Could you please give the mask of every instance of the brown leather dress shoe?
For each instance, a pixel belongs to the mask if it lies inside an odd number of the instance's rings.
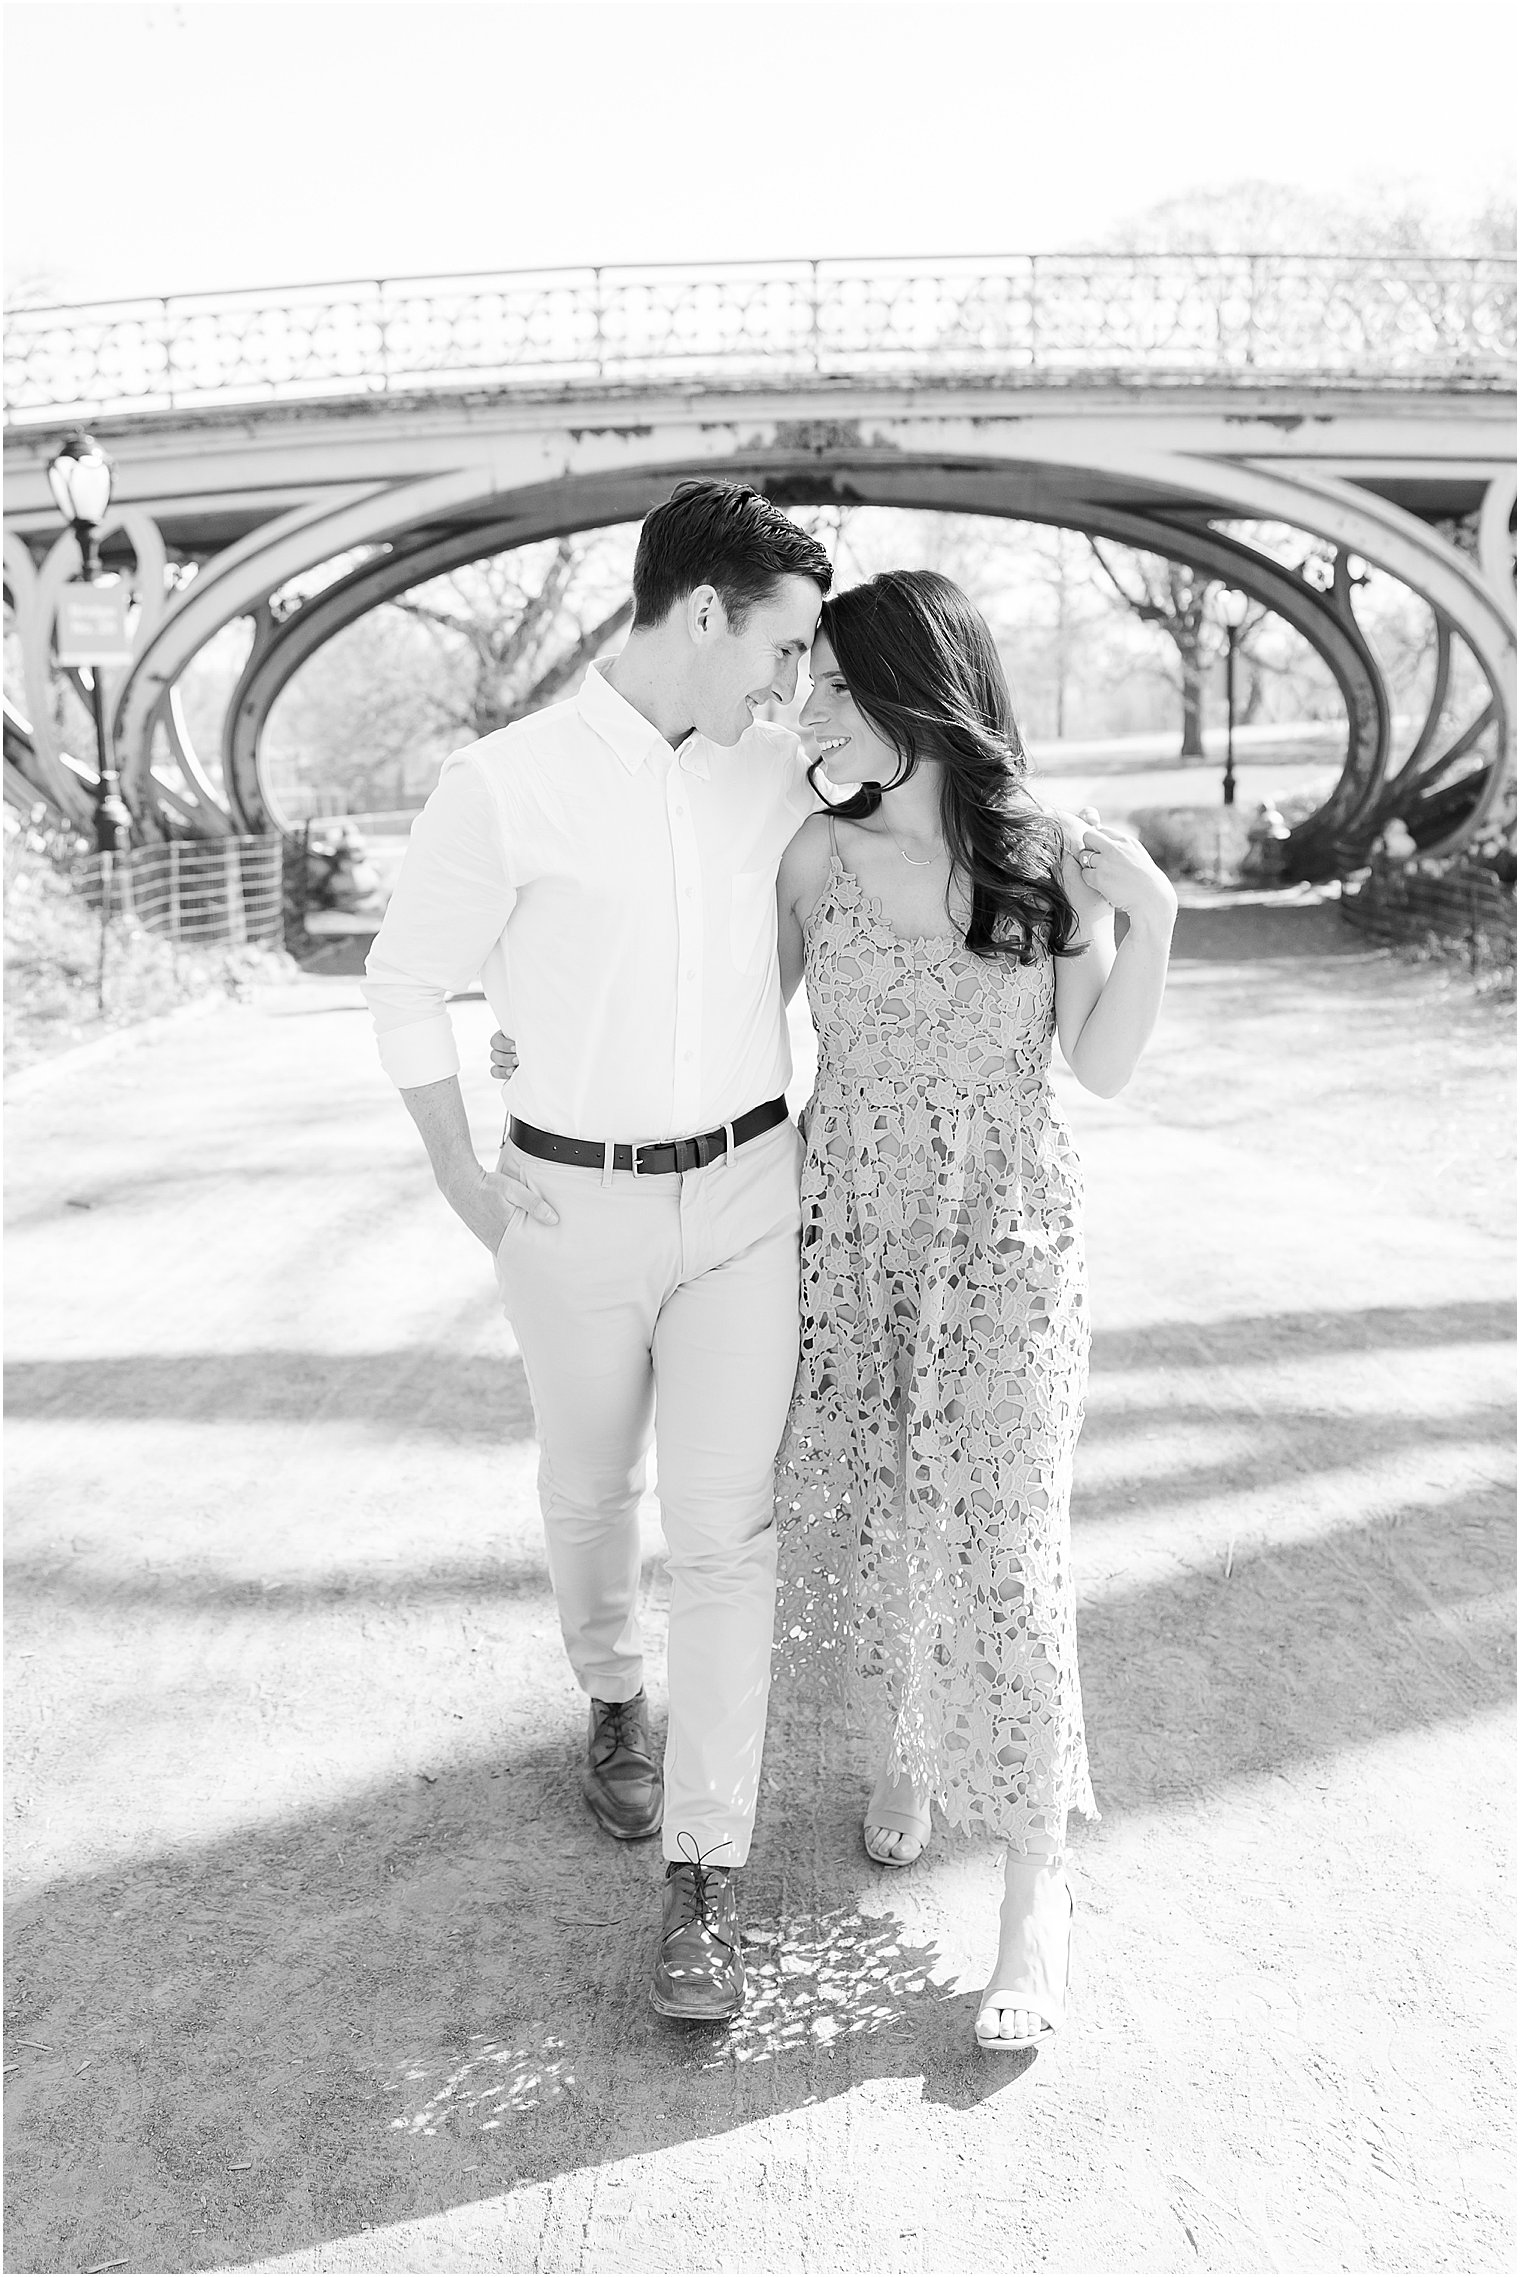
[[[699,1860],[672,1862],[667,1868],[660,1935],[650,1989],[651,2004],[661,2016],[689,2022],[727,2021],[739,2012],[746,1992],[734,1872],[709,1866]]]
[[[581,1774],[582,1792],[605,1831],[621,1840],[643,1839],[660,1831],[663,1811],[663,1778],[652,1751],[647,1700],[643,1690],[628,1703],[610,1703],[592,1698],[587,1755]]]

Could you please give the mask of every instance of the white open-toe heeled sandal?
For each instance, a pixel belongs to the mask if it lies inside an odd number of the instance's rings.
[[[1067,1905],[1065,1964],[1058,1992],[1042,1964],[1039,1972],[1041,1981],[1018,1986],[995,1979],[983,1995],[978,2009],[975,2033],[978,2048],[989,2054],[1020,2052],[1038,2048],[1054,2040],[1063,2025],[1070,1978],[1074,1899],[1068,1883],[1064,1889]],[[1023,2011],[1039,2018],[1039,2027],[1034,2033],[1011,2037],[999,2033],[988,2035],[981,2030],[981,2018],[988,2011]],[[1003,1909],[1011,1902],[1005,1893]]]
[[[903,1867],[916,1863],[932,1831],[929,1805],[920,1806],[910,1781],[892,1778],[884,1765],[865,1809],[862,1827],[865,1848],[873,1861],[889,1867]],[[872,1834],[878,1832],[909,1838],[913,1846],[907,1854],[893,1854],[873,1847]]]

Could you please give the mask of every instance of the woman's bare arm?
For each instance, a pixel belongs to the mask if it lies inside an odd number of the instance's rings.
[[[1063,878],[1078,915],[1086,953],[1057,961],[1057,1029],[1063,1055],[1082,1086],[1100,1097],[1114,1097],[1129,1081],[1155,1027],[1162,1001],[1177,903],[1174,888],[1137,841],[1126,834],[1092,824],[1084,829],[1082,852],[1068,851]],[[1123,941],[1114,948],[1113,911],[1122,910],[1129,921]]]
[[[784,1002],[790,1002],[802,977],[805,953],[805,924],[824,889],[828,876],[830,844],[827,816],[819,814],[804,822],[787,846],[779,868],[777,887],[778,946]]]

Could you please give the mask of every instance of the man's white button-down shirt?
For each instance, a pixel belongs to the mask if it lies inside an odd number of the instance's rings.
[[[500,1024],[516,1038],[520,1064],[507,1093],[513,1113],[542,1128],[581,1138],[644,1141],[710,1130],[783,1091],[792,1071],[777,968],[775,878],[783,847],[816,804],[795,734],[759,721],[727,749],[691,734],[677,751],[591,667],[577,698],[523,720],[451,756],[414,827],[396,890],[369,956],[365,986],[386,1071],[402,1089],[443,1080],[459,1071],[446,997],[479,981]]]

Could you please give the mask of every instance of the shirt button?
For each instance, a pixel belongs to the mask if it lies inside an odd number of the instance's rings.
[[[682,806],[678,805],[673,809],[674,813],[677,818],[684,819],[686,811]]]
[[[693,889],[688,887],[683,890],[683,898],[689,901],[693,896]]]

